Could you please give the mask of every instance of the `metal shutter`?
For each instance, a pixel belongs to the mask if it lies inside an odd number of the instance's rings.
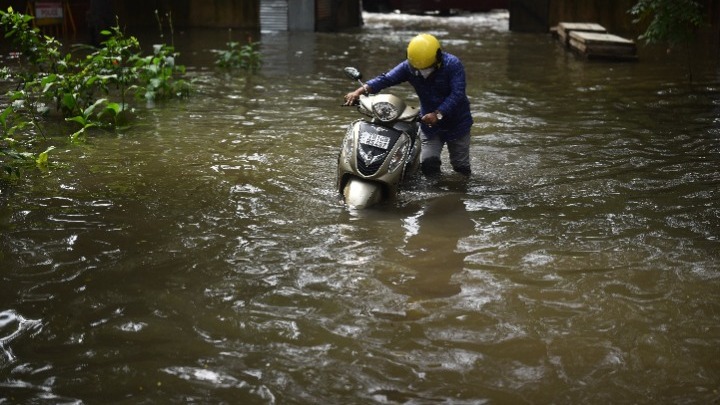
[[[262,31],[284,31],[288,30],[288,4],[287,0],[261,0],[260,5],[260,25]]]

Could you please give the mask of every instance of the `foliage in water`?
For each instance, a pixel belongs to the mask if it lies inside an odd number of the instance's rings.
[[[135,37],[125,35],[117,26],[101,32],[105,39],[99,48],[84,46],[74,47],[75,53],[63,54],[61,43],[52,37],[44,35],[38,29],[31,26],[32,18],[8,8],[7,12],[0,10],[0,28],[16,50],[17,69],[4,69],[2,73],[3,80],[12,82],[12,89],[6,96],[9,103],[0,110],[0,167],[4,176],[17,176],[22,166],[35,165],[42,167],[47,166],[47,154],[52,148],[45,147],[44,151],[36,155],[33,151],[43,150],[43,144],[47,143],[46,124],[68,122],[69,140],[76,142],[84,139],[90,128],[113,128],[123,125],[131,115],[133,103],[143,101],[149,104],[168,99],[187,97],[191,87],[184,77],[186,68],[176,62],[178,54],[173,47],[165,44],[154,45],[152,55],[143,55],[138,41]]]
[[[227,49],[213,51],[218,55],[215,62],[217,66],[230,70],[240,69],[252,72],[258,71],[262,64],[261,54],[259,50],[260,42],[253,42],[251,38],[248,38],[247,43],[243,45],[236,41],[230,41],[226,43]]]

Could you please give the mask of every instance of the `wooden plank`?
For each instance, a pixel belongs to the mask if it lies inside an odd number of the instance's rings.
[[[571,47],[580,52],[585,54],[608,55],[635,55],[636,51],[634,47],[619,46],[604,44],[587,44],[571,39]]]
[[[607,31],[602,25],[595,23],[562,22],[560,22],[556,28],[552,31],[555,31],[559,39],[564,45],[568,46],[570,37],[569,37],[572,32],[588,32],[607,33]]]
[[[575,40],[579,42],[586,43],[597,43],[612,44],[620,46],[634,46],[634,41],[615,35],[606,33],[584,32],[575,31],[570,33],[570,37]]]
[[[618,61],[637,61],[639,57],[635,54],[620,54],[612,52],[604,53],[596,52],[587,53],[584,57],[589,60],[595,60]]]
[[[605,37],[591,37],[592,39],[585,38],[582,40],[577,36],[571,36],[570,41],[570,48],[588,59],[605,59],[628,60],[637,60],[636,48],[635,44],[631,41],[621,38],[622,41],[612,42],[614,41],[607,41]]]
[[[591,32],[599,32],[604,33],[608,31],[601,25],[596,23],[584,23],[562,22],[558,23],[558,30],[566,32],[574,31]]]
[[[587,50],[586,45],[583,43],[571,38],[569,42],[569,44],[571,48],[576,50],[583,54],[585,54]]]
[[[600,24],[584,22],[561,22],[551,32],[558,37],[566,47],[590,59],[596,59],[601,58],[631,60],[637,59],[637,49],[634,41],[611,34]]]

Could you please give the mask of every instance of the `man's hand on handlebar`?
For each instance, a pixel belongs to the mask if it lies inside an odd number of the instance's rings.
[[[345,95],[345,101],[344,105],[349,106],[356,105],[361,95],[366,94],[368,94],[368,90],[367,85],[365,85],[360,87],[354,91],[349,93]]]
[[[345,96],[345,101],[344,105],[349,106],[355,105],[358,102],[360,95],[364,94],[364,90],[361,88],[353,92],[347,93]]]

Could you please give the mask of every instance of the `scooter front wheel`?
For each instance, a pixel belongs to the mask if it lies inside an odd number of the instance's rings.
[[[378,203],[382,200],[383,194],[382,186],[376,182],[367,181],[357,178],[350,178],[343,189],[344,200],[346,204],[352,208],[357,209],[364,209]]]

